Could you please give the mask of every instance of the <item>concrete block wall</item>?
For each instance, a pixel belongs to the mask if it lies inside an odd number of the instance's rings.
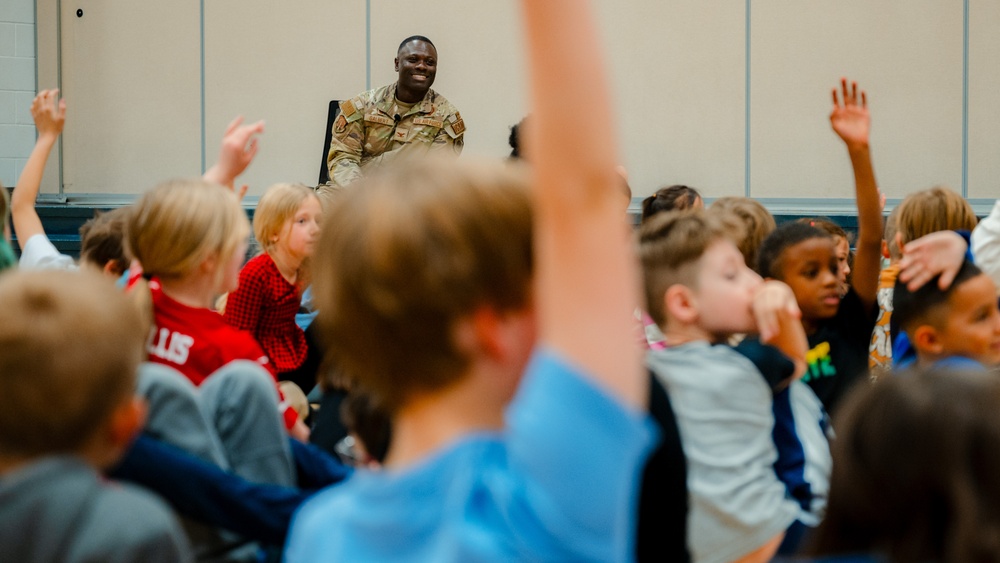
[[[36,85],[35,5],[33,0],[3,0],[0,4],[0,183],[9,188],[15,184],[35,141],[35,132],[29,109]]]

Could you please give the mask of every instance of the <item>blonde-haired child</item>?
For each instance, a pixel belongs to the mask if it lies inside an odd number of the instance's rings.
[[[279,379],[293,381],[307,393],[315,384],[319,357],[314,346],[310,346],[305,333],[295,322],[300,306],[301,291],[307,284],[306,275],[307,265],[319,233],[319,223],[322,213],[321,203],[311,188],[304,185],[282,183],[270,187],[260,199],[253,220],[253,234],[264,252],[247,262],[240,273],[238,287],[228,296],[224,318],[229,325],[251,333],[270,359]]]
[[[250,225],[234,193],[202,180],[167,181],[146,193],[136,204],[127,227],[128,246],[142,266],[152,302],[153,325],[146,343],[149,362],[172,368],[147,367],[144,372],[156,385],[148,391],[145,379],[140,381],[140,391],[150,399],[154,435],[184,448],[188,436],[181,434],[180,423],[198,425],[198,421],[174,412],[176,398],[191,396],[208,411],[209,424],[217,433],[226,460],[237,474],[254,481],[287,484],[294,483],[293,464],[281,423],[293,436],[305,440],[309,431],[290,407],[280,402],[270,360],[250,334],[230,327],[212,307],[216,295],[236,289],[240,267],[245,256]],[[165,389],[162,408],[158,408],[159,390]],[[202,455],[216,462],[218,456]],[[158,414],[166,419],[158,425]]]

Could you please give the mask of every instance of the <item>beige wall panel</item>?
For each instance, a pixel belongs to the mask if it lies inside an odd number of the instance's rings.
[[[375,88],[394,82],[397,76],[393,63],[399,42],[410,35],[425,35],[435,43],[440,60],[433,89],[442,94],[458,108],[467,126],[464,154],[506,156],[510,151],[508,144],[509,127],[519,121],[526,113],[526,71],[522,46],[523,40],[518,3],[513,1],[427,0],[378,0],[372,2],[371,27],[371,87]]]
[[[855,80],[868,91],[873,123],[872,141],[875,167],[881,189],[890,197],[901,197],[914,190],[940,183],[960,188],[962,151],[962,108],[963,0],[842,0],[837,2],[756,0],[751,7],[751,190],[754,197],[818,198],[853,197],[853,179],[845,148],[829,127],[830,91],[842,75]]]
[[[131,0],[92,0],[87,2],[62,2],[62,88],[69,108],[63,139],[63,176],[65,193],[138,193],[167,178],[200,173],[200,75],[199,5],[197,1],[136,2]],[[76,17],[77,8],[83,9],[83,17]]]
[[[970,4],[969,33],[969,86],[968,197],[993,199],[1000,198],[1000,105],[996,102],[1000,89],[1000,35],[996,34],[1000,26],[1000,3],[995,0],[972,0]]]
[[[37,84],[38,90],[49,89],[58,87],[60,83],[59,70],[59,36],[58,13],[59,7],[56,2],[36,2],[36,44]],[[60,143],[57,143],[46,164],[40,189],[41,194],[54,194],[59,192],[62,161]]]
[[[629,171],[634,197],[644,197],[662,186],[679,183],[694,186],[708,197],[744,194],[745,160],[745,3],[726,0],[600,0],[599,7],[613,81],[613,92],[617,105],[613,110],[618,116],[623,159]]]
[[[315,186],[320,168],[328,104],[331,99],[345,99],[365,88],[365,0],[299,0],[291,3],[262,0],[212,0],[205,4],[206,165],[214,163],[225,126],[237,115],[244,115],[248,122],[265,119],[266,127],[258,157],[240,181],[250,186],[249,195],[259,195],[275,182],[301,182]]]

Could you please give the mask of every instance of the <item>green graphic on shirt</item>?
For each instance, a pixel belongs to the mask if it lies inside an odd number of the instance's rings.
[[[810,350],[806,355],[806,359],[808,367],[806,372],[802,379],[803,382],[828,377],[833,377],[837,373],[835,367],[831,364],[830,351],[830,344],[827,342],[822,342]]]

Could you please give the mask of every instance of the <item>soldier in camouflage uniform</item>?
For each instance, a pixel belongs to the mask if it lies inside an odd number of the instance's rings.
[[[424,36],[414,36],[403,40],[398,50],[394,65],[399,75],[396,83],[366,92],[352,99],[340,103],[340,114],[333,125],[333,134],[328,159],[330,182],[335,185],[344,186],[360,177],[364,169],[380,165],[401,154],[432,148],[449,148],[459,155],[464,145],[463,137],[465,126],[458,110],[442,96],[430,88],[436,75],[437,53],[433,43]]]

